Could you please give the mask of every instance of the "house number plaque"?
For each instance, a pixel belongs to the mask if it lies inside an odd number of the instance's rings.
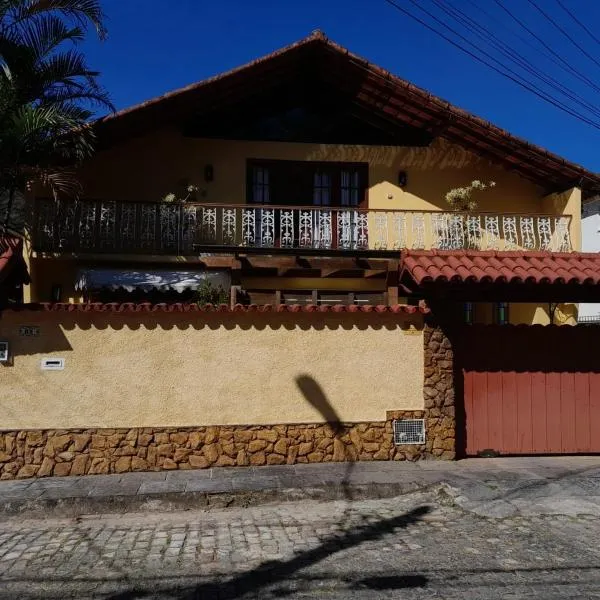
[[[20,326],[19,331],[20,336],[29,337],[39,337],[40,332],[40,328],[37,326]]]

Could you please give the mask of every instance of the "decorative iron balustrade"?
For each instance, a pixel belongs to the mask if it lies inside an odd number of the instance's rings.
[[[354,251],[394,251],[406,248],[415,249],[543,250],[568,252],[572,250],[569,232],[571,216],[376,210],[346,207],[194,204],[105,201],[68,201],[38,200],[33,236],[34,250],[52,253],[79,252],[193,255],[204,249],[218,248],[249,248]]]

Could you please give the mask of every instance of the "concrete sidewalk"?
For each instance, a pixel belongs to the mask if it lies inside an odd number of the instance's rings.
[[[350,500],[391,497],[419,490],[441,486],[457,505],[482,515],[499,517],[517,514],[600,514],[600,456],[574,457],[470,459],[454,462],[437,461],[333,463],[152,472],[20,480],[0,482],[0,515],[47,516],[51,515],[70,517],[92,513],[114,513],[140,511],[161,511],[208,507],[241,506],[306,499],[329,500]]]

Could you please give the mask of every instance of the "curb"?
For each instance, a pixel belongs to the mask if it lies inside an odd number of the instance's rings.
[[[414,482],[349,485],[334,483],[316,487],[296,488],[272,488],[252,491],[244,490],[229,492],[176,492],[157,494],[111,495],[97,497],[77,496],[55,499],[47,498],[7,500],[0,502],[0,520],[16,516],[34,519],[44,519],[49,517],[68,518],[76,518],[84,515],[121,514],[135,512],[167,512],[191,510],[205,510],[231,508],[242,508],[286,502],[311,501],[349,501],[390,498],[435,487],[430,484],[421,484]]]

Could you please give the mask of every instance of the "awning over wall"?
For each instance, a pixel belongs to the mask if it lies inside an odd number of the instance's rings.
[[[434,297],[466,301],[557,302],[600,302],[600,253],[563,253],[520,251],[483,251],[407,250],[402,252],[400,264],[400,281],[405,290]]]
[[[512,252],[478,251],[448,251],[430,250],[428,251],[406,251],[403,255],[402,268],[408,272],[417,284],[438,283],[530,283],[596,285],[600,283],[600,253],[560,253],[516,251]]]
[[[81,269],[78,273],[75,285],[76,290],[104,289],[124,289],[130,292],[137,289],[145,291],[158,290],[173,290],[179,292],[189,289],[198,289],[206,280],[216,287],[221,286],[228,291],[231,284],[230,275],[228,271],[188,271],[166,270],[132,270],[110,269]]]

